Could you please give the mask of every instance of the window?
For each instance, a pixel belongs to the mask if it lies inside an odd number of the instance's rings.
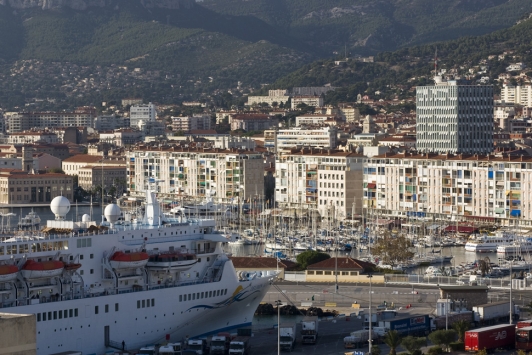
[[[58,311],[58,318],[61,319],[62,319],[63,312],[61,311],[62,310]]]
[[[141,304],[139,299],[137,302],[137,307],[138,309],[141,308]]]
[[[94,272],[94,270],[92,269],[90,269],[90,274],[93,274]]]
[[[68,318],[68,310],[64,310],[64,318]]]
[[[90,259],[93,259],[94,258],[94,254],[90,254]]]
[[[205,298],[204,297],[204,292],[201,292],[201,299]]]
[[[146,307],[148,307],[149,309],[150,305],[150,301],[148,298],[146,301]]]
[[[182,295],[179,295],[179,301],[182,302]]]
[[[41,313],[38,313],[37,316],[37,322],[40,322],[41,320]]]
[[[117,303],[115,303],[115,312],[118,312],[119,310],[119,304]]]
[[[57,318],[57,311],[54,311],[53,314],[53,319],[56,320]]]
[[[105,313],[108,313],[109,311],[109,305],[105,305]]]
[[[323,274],[327,275],[331,275],[331,271],[325,271],[325,273]]]
[[[78,317],[78,308],[74,309],[74,316],[77,317]]]
[[[323,271],[316,271],[316,275],[323,275]]]
[[[43,321],[46,321],[47,320],[46,313],[45,311],[43,314],[42,312],[42,317]]]
[[[99,306],[95,306],[95,314],[98,314],[99,312]]]
[[[310,275],[314,275],[314,271],[308,271],[307,269],[307,274]]]
[[[70,309],[69,312],[69,316],[70,318],[73,317],[73,309]]]

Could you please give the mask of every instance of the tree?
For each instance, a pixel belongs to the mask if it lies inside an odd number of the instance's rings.
[[[415,253],[410,250],[411,242],[404,236],[393,237],[389,234],[385,234],[382,238],[378,239],[376,244],[372,250],[372,254],[379,257],[383,263],[391,266],[392,268],[400,263],[406,262],[410,260],[414,257]]]
[[[438,330],[433,332],[428,335],[430,341],[434,344],[439,345],[447,349],[449,348],[449,344],[453,342],[456,338],[456,331],[454,330]]]
[[[399,334],[396,330],[392,330],[387,333],[386,334],[383,340],[384,343],[390,347],[390,350],[389,355],[396,355],[396,348],[401,344],[401,340],[402,340]]]
[[[60,168],[52,168],[48,169],[48,172],[51,173],[57,173],[64,174],[64,170]]]
[[[416,350],[420,350],[421,348],[422,347],[426,345],[426,338],[422,337],[418,337],[408,336],[404,338],[403,337],[401,344],[410,354],[413,354]]]
[[[374,355],[381,355],[381,350],[378,345],[373,345],[371,348],[371,354]]]
[[[456,332],[458,336],[458,341],[463,343],[464,339],[465,333],[470,327],[470,323],[466,320],[459,320],[453,324],[453,328]]]
[[[310,265],[330,258],[331,257],[327,254],[316,251],[308,250],[298,255],[296,259],[301,268],[306,269],[308,265]]]

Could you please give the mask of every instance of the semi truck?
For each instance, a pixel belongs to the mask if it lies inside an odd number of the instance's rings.
[[[181,342],[176,342],[178,343],[169,343],[160,347],[158,353],[160,355],[182,355],[183,349],[184,351],[183,346]]]
[[[229,346],[232,338],[230,334],[228,333],[218,333],[218,334],[212,337],[210,343],[210,349],[209,354],[212,355],[222,354],[223,355],[227,354],[229,350]]]
[[[279,326],[279,333],[280,337],[279,341],[281,350],[286,350],[291,352],[295,346],[296,338],[296,323],[286,323]]]
[[[431,320],[429,315],[418,315],[412,316],[402,317],[381,321],[379,322],[379,326],[374,328],[373,331],[379,336],[383,336],[389,331],[395,330],[401,335],[411,335],[424,336],[428,334],[431,330]]]
[[[466,351],[471,351],[486,350],[488,351],[500,348],[505,348],[510,349],[515,347],[516,331],[515,325],[511,324],[504,324],[502,325],[497,325],[466,331],[464,339],[465,339],[464,344]]]
[[[369,330],[359,330],[357,331],[351,332],[349,336],[344,337],[344,348],[348,349],[361,347],[361,345],[367,343],[369,340]],[[372,332],[372,336],[371,337],[373,341],[375,339],[379,336],[374,332]]]
[[[516,349],[528,350],[532,350],[532,326],[527,326],[529,327],[518,327],[516,330],[516,340],[515,345]]]
[[[510,305],[509,301],[503,301],[501,302],[495,302],[476,306],[472,307],[474,315],[474,322],[478,324],[493,324],[497,323],[501,321],[509,321]],[[520,310],[518,305],[513,304],[512,317],[513,320],[518,320],[519,318]]]
[[[250,354],[251,347],[250,346],[250,336],[237,336],[230,342],[229,349],[229,355],[246,355]]]
[[[189,339],[187,345],[187,349],[195,351],[197,355],[203,355],[207,354],[207,347],[206,340],[204,339]]]
[[[301,322],[302,327],[301,331],[302,337],[302,344],[315,344],[317,340],[318,334],[318,316],[311,316],[309,317],[305,317]]]

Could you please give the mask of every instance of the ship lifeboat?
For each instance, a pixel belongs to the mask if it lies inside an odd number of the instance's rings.
[[[64,263],[61,261],[46,261],[40,262],[32,260],[28,260],[23,266],[21,271],[22,275],[25,279],[29,279],[48,278],[55,277],[61,275],[64,269]]]
[[[69,271],[73,271],[79,269],[82,265],[83,264],[75,263],[64,263],[64,266],[65,270]]]
[[[193,265],[197,263],[196,255],[187,253],[164,252],[150,256],[146,267],[154,268],[177,270],[186,270],[190,269]]]
[[[0,283],[5,282],[7,282],[15,280],[19,271],[17,266],[13,265],[0,265]]]
[[[113,269],[120,269],[137,268],[146,266],[147,262],[148,262],[149,256],[146,252],[136,252],[126,253],[119,251],[114,253],[110,260],[110,263]]]

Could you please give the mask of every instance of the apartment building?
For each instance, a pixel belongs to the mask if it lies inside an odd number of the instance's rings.
[[[56,133],[45,131],[30,131],[26,132],[13,133],[8,135],[7,136],[6,144],[19,144],[38,143],[36,142],[43,143],[58,143],[59,141],[58,135]]]
[[[333,149],[337,146],[337,129],[334,127],[322,127],[324,128],[310,129],[304,129],[298,128],[286,130],[269,130],[265,131],[265,147],[277,151],[287,149],[307,147]]]
[[[490,154],[493,150],[493,115],[494,111],[493,94],[493,85],[465,85],[455,80],[443,81],[436,76],[436,85],[430,86],[420,86],[416,88],[416,114],[417,150],[428,153],[479,154]]]
[[[285,104],[289,101],[290,97],[288,94],[287,90],[269,90],[269,96],[249,96],[246,104],[250,106],[256,104],[266,103],[270,106],[274,106],[278,105]]]
[[[44,174],[33,174],[22,170],[0,169],[0,204],[16,204],[39,203],[50,203],[54,197],[62,195],[72,201],[73,197],[73,178],[65,174],[48,173]]]
[[[143,194],[147,188],[155,189],[154,184],[157,180],[157,191],[164,194],[186,196],[212,196],[219,201],[228,201],[236,198],[245,199],[264,195],[264,165],[262,155],[258,152],[233,149],[210,149],[175,147],[141,147],[127,153],[127,169],[129,190],[133,194]]]
[[[362,212],[362,199],[363,191],[362,187],[364,156],[352,152],[312,149],[296,149],[279,154],[276,161],[276,170],[275,201],[279,207],[293,207],[318,210],[321,216],[342,219],[352,216],[353,210],[357,216]]]
[[[173,132],[183,131],[183,132],[187,133],[193,130],[211,130],[211,119],[210,115],[194,115],[192,116],[171,117],[172,122],[171,126]]]
[[[129,127],[130,125],[130,119],[128,118],[116,115],[101,115],[94,118],[93,128],[99,131],[105,131],[112,130]]]
[[[296,126],[309,125],[321,125],[325,124],[336,125],[338,120],[341,119],[335,115],[325,114],[304,114],[306,115],[296,116]]]
[[[230,116],[229,121],[232,130],[257,131],[271,129],[278,126],[279,122],[278,118],[265,114],[237,114],[239,115]]]
[[[145,122],[152,121],[156,121],[156,105],[150,103],[146,105],[141,104],[130,106],[130,127],[137,127],[141,121]]]
[[[502,103],[510,103],[519,105],[527,107],[532,107],[532,85],[519,85],[515,86],[504,83],[501,92],[500,99]]]
[[[412,154],[386,154],[369,158],[364,168],[363,186],[364,192],[364,208],[373,210],[380,214],[390,216],[406,216],[413,213],[451,220],[458,219],[481,219],[499,222],[506,225],[517,223],[530,226],[532,219],[532,158],[508,156],[497,157],[492,155]]]
[[[103,186],[107,189],[113,186],[120,192],[126,188],[127,176],[125,164],[121,166],[115,165],[103,165],[98,166],[92,165],[88,165],[78,169],[78,182],[79,186],[86,190],[89,190],[95,186]]]
[[[300,96],[294,96],[291,101],[291,109],[295,109],[301,104],[314,107],[322,107],[324,104],[324,100],[322,96],[316,95],[304,95]]]
[[[58,112],[22,112],[11,115],[6,119],[9,133],[16,133],[30,130],[35,128],[39,129],[59,127],[93,127],[93,122],[96,115],[96,109],[92,107],[81,107],[71,112],[66,111]]]

